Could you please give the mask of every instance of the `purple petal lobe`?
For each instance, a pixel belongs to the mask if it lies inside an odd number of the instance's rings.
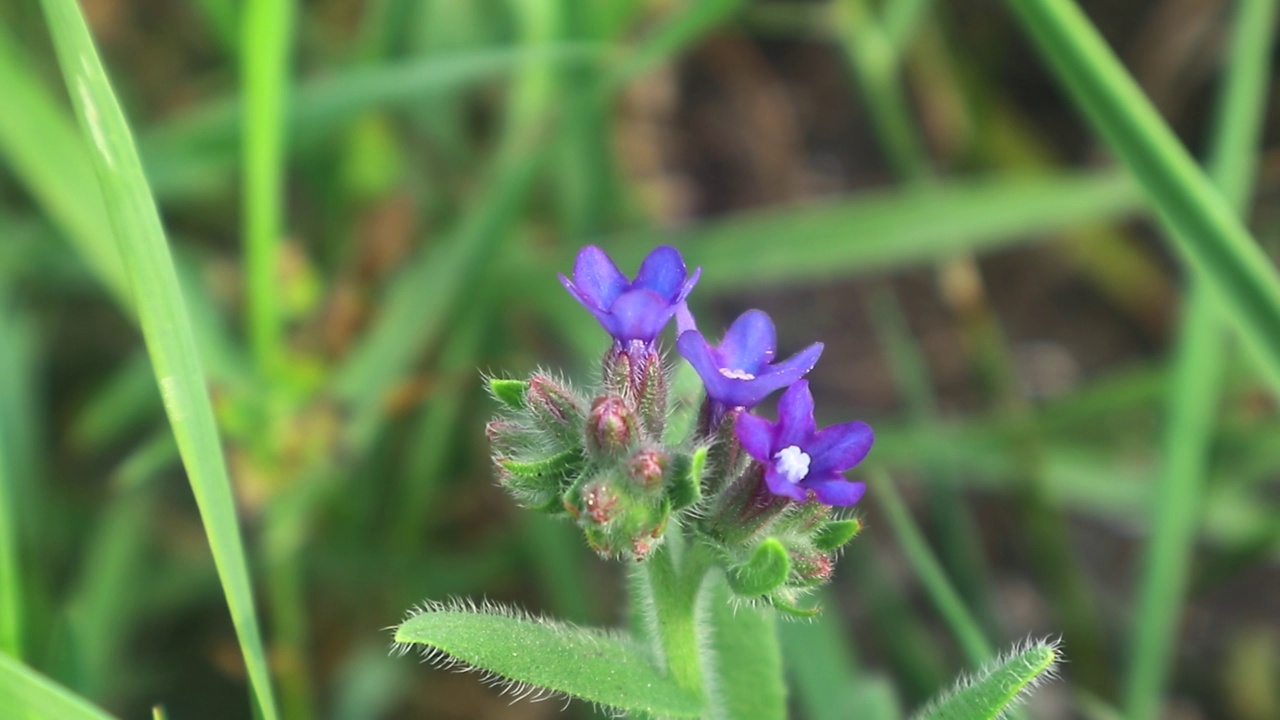
[[[640,266],[632,287],[652,290],[669,301],[676,301],[687,275],[684,262],[678,251],[668,246],[659,246],[649,253]]]
[[[718,348],[723,359],[735,369],[758,375],[761,369],[771,361],[776,351],[776,334],[774,324],[768,315],[762,311],[753,309],[745,312],[736,319],[725,334]]]
[[[808,488],[814,491],[819,501],[827,505],[836,506],[850,506],[855,504],[865,495],[866,487],[865,483],[848,481],[843,479],[832,479],[805,484]]]
[[[773,453],[775,425],[764,419],[749,413],[744,412],[739,415],[735,425],[735,435],[745,451],[753,458],[763,463],[771,462]]]
[[[807,498],[807,493],[800,485],[793,483],[780,473],[770,464],[766,469],[765,476],[765,481],[768,488],[773,494],[786,497],[799,502],[804,502]]]
[[[573,283],[577,288],[580,299],[585,297],[598,308],[608,309],[617,298],[628,286],[627,279],[603,250],[595,246],[586,246],[579,252],[575,263]]]
[[[610,312],[611,318],[605,327],[613,337],[620,341],[640,340],[648,343],[653,341],[670,319],[675,310],[668,301],[656,292],[646,289],[637,289],[624,292],[613,302]]]
[[[782,447],[793,445],[804,447],[808,445],[816,430],[813,398],[807,381],[801,380],[794,382],[783,394],[778,403],[779,427],[777,446]]]
[[[870,452],[874,439],[874,433],[866,423],[855,421],[827,427],[818,432],[807,449],[813,458],[815,472],[828,472],[839,473],[855,466]]]
[[[816,364],[824,347],[822,343],[814,343],[786,360],[771,367],[765,376],[772,379],[776,377],[778,381],[774,384],[775,388],[789,386],[807,374]]]
[[[720,372],[721,368],[710,346],[699,332],[695,330],[681,333],[677,340],[677,350],[690,364],[702,379],[708,396],[732,407],[736,404],[726,400],[728,379]]]

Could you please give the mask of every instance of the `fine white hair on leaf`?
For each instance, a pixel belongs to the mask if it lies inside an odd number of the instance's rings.
[[[425,644],[393,641],[389,653],[400,658],[412,650],[417,651],[421,662],[436,669],[459,673],[475,673],[482,684],[494,689],[502,696],[510,696],[510,705],[520,701],[539,702],[555,699],[564,699],[563,710],[575,699],[590,703],[598,711],[619,718],[626,716],[625,710],[574,696],[558,690],[513,679],[474,665],[450,654],[441,648]],[[579,630],[578,626],[520,608],[495,602],[485,598],[478,601],[464,597],[450,597],[444,600],[429,600],[418,603],[406,611],[402,624],[422,614],[441,612],[460,612],[493,615],[558,629]],[[623,634],[613,629],[599,633],[602,639],[621,639]],[[384,628],[394,632],[400,625]]]
[[[1012,699],[993,716],[991,720],[1007,720],[1012,710],[1023,704],[1035,689],[1058,678],[1058,667],[1064,660],[1061,650],[1061,636],[1038,639],[1028,637],[985,663],[976,672],[963,674],[957,678],[950,690],[937,697],[913,716],[913,720],[927,720],[944,703],[957,694],[971,688],[992,675],[1009,662],[1024,654],[1037,648],[1047,649],[1052,655],[1050,662],[1043,670],[1033,675],[1014,692]]]

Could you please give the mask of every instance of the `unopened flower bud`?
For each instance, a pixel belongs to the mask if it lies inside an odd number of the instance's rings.
[[[632,455],[627,461],[625,467],[627,476],[634,482],[637,487],[646,492],[657,492],[662,488],[669,461],[667,454],[654,448],[644,448]]]
[[[590,451],[603,455],[615,455],[626,451],[636,440],[636,421],[634,412],[621,397],[614,396],[603,396],[594,401],[587,422],[587,441]]]
[[[791,556],[791,562],[793,582],[802,587],[812,587],[824,584],[830,581],[834,568],[834,560],[831,554],[819,552],[794,552]]]
[[[531,377],[526,395],[527,406],[541,429],[553,435],[562,446],[569,447],[577,446],[585,413],[582,400],[563,382],[550,376],[540,373]]]
[[[580,491],[580,521],[602,526],[607,525],[614,519],[619,500],[617,493],[607,482],[596,480],[585,485]]]

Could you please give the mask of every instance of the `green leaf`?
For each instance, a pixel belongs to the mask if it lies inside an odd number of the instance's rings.
[[[768,593],[781,586],[786,582],[791,569],[791,565],[786,548],[775,538],[767,538],[756,547],[748,561],[731,569],[727,576],[731,587],[736,594],[745,597],[758,597]]]
[[[735,602],[722,574],[713,572],[705,581],[698,600],[698,621],[703,640],[701,644],[703,673],[707,690],[707,720],[786,720],[786,696],[780,647],[772,610]]]
[[[1060,658],[1057,644],[1049,641],[1037,641],[1000,658],[971,678],[962,679],[957,688],[937,700],[918,715],[916,720],[993,720],[1004,717],[1006,712],[1023,698],[1036,684],[1053,678],[1056,665]]]
[[[29,717],[44,720],[112,720],[111,716],[70,691],[7,655],[0,653],[0,707],[4,707],[6,717],[22,718]]]
[[[507,407],[514,410],[519,410],[525,408],[525,395],[530,384],[526,381],[502,378],[491,378],[488,382],[488,388],[493,397]]]
[[[581,628],[544,619],[496,605],[470,605],[433,603],[422,608],[396,628],[395,640],[404,652],[412,646],[422,646],[424,658],[438,667],[483,670],[518,698],[569,695],[615,709],[674,717],[699,717],[703,711],[699,698],[673,684],[650,661],[644,650],[624,636],[600,630]]]
[[[201,514],[260,711],[267,720],[278,718],[275,704],[231,487],[190,319],[154,201],[141,168],[132,135],[104,71],[89,31],[74,0],[44,0],[43,6],[61,67],[85,136],[90,140],[91,154],[120,255],[129,277],[138,315],[169,419]]]
[[[832,552],[845,545],[860,533],[863,527],[862,522],[854,517],[849,519],[829,521],[816,533],[813,539],[814,546],[818,549],[825,552]]]

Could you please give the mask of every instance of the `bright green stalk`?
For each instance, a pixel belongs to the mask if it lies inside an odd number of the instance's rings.
[[[1217,304],[1200,282],[1194,282],[1187,302],[1174,361],[1164,451],[1165,465],[1161,479],[1152,490],[1154,500],[1151,528],[1134,618],[1135,624],[1125,696],[1126,715],[1132,720],[1147,720],[1157,716],[1187,585],[1191,551],[1196,538],[1223,375],[1225,352]],[[1251,193],[1265,105],[1276,8],[1276,0],[1243,0],[1239,3],[1226,87],[1219,107],[1210,173],[1230,205],[1242,214]]]
[[[887,0],[881,13],[883,32],[895,52],[895,56],[900,62],[906,47],[932,3],[932,0]]]
[[[22,514],[18,507],[20,474],[24,472],[18,445],[24,438],[17,424],[31,421],[24,406],[25,394],[19,384],[28,382],[30,339],[29,328],[18,322],[5,303],[6,298],[0,297],[0,654],[19,658],[23,656],[25,590],[20,565],[18,519]]]
[[[883,470],[873,469],[868,472],[868,480],[872,490],[885,512],[886,518],[907,558],[937,608],[959,641],[970,662],[976,666],[988,661],[995,654],[979,624],[965,605],[963,600],[952,585],[899,494]]]
[[[284,133],[289,85],[289,60],[292,44],[293,0],[254,0],[246,5],[244,16],[241,71],[244,90],[242,151],[244,167],[243,225],[247,326],[251,348],[260,371],[274,372],[281,361],[282,324],[278,274],[279,242],[284,231],[285,159]]]
[[[1039,48],[1097,130],[1145,188],[1171,232],[1168,237],[1185,262],[1219,300],[1249,347],[1258,355],[1273,387],[1280,390],[1280,285],[1274,268],[1231,208],[1186,151],[1086,17],[1071,0],[1007,0]]]
[[[702,673],[699,665],[696,608],[697,596],[706,577],[706,559],[696,545],[677,549],[679,531],[673,530],[640,570],[643,574],[648,595],[640,600],[646,604],[642,609],[646,620],[646,631],[662,664],[679,687],[701,694],[703,685]]]
[[[43,6],[62,71],[85,136],[91,140],[92,157],[121,257],[128,273],[143,333],[170,421],[206,530],[258,706],[265,720],[277,720],[276,710],[232,491],[191,323],[155,203],[142,170],[130,129],[112,90],[87,27],[74,0],[43,0]]]

